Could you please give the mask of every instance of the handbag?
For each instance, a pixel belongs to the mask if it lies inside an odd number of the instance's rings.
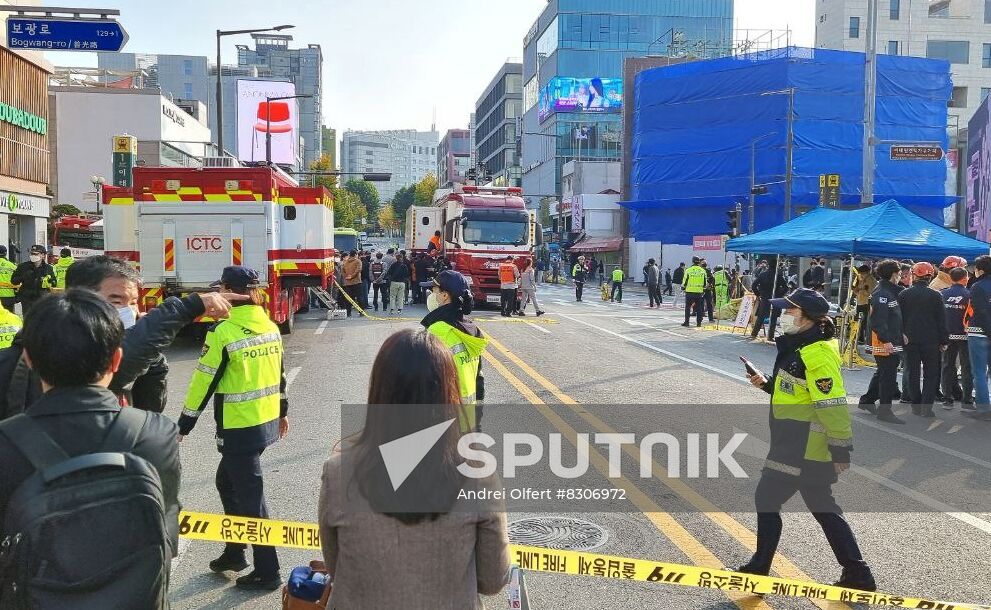
[[[282,606],[283,610],[325,610],[332,591],[332,584],[325,565],[323,561],[316,560],[311,561],[307,569],[311,577],[314,574],[322,574],[328,577],[322,593],[317,601],[312,601],[291,595],[289,582],[283,586],[282,595]],[[292,572],[297,572],[298,568]]]

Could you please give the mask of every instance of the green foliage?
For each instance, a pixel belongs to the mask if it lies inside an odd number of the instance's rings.
[[[408,209],[415,204],[415,195],[414,186],[410,185],[402,188],[397,191],[392,200],[391,204],[397,218],[401,221],[404,219]]]
[[[358,196],[345,188],[335,187],[332,191],[334,199],[334,221],[335,227],[352,228],[358,228],[359,221],[363,218],[367,217],[367,211]]]
[[[310,171],[319,172],[334,171],[329,154],[324,153],[321,158],[310,163],[309,168]],[[314,176],[311,183],[319,186],[323,186],[333,191],[337,188],[338,181],[338,177],[333,175],[326,175],[322,176]]]
[[[380,204],[380,197],[377,189],[373,183],[364,180],[350,179],[345,183],[344,187],[351,192],[358,196],[368,213],[367,217],[370,224],[374,222],[378,215]]]
[[[57,204],[51,208],[51,216],[57,218],[65,216],[77,216],[82,214],[82,211],[77,207],[71,204]]]
[[[427,206],[432,205],[435,192],[438,186],[437,178],[433,173],[429,173],[414,186],[414,205],[421,206]]]

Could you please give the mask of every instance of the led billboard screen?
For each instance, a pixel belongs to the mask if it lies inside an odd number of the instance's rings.
[[[586,78],[554,77],[540,93],[538,115],[541,122],[553,112],[618,112],[622,111],[623,87],[623,79],[607,78]]]
[[[248,162],[266,160],[266,129],[271,133],[272,162],[280,164],[296,164],[298,141],[298,108],[296,99],[268,100],[266,98],[291,96],[296,94],[295,85],[289,82],[250,80],[237,80],[237,150],[239,159]]]

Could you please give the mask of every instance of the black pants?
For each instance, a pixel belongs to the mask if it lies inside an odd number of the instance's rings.
[[[867,343],[869,336],[869,318],[870,304],[865,305],[857,305],[856,310],[856,314],[860,322],[858,333],[858,343]]]
[[[703,294],[704,313],[707,315],[710,321],[714,321],[714,293],[710,290],[706,290]]]
[[[582,299],[583,286],[584,282],[580,281],[575,281],[575,292],[577,301],[581,301]]]
[[[939,386],[941,372],[940,367],[941,362],[939,346],[926,346],[910,343],[905,348],[908,369],[909,389],[909,397],[914,405],[932,406]],[[922,368],[921,385],[920,391],[920,364]]]
[[[516,309],[516,288],[510,289],[501,289],[501,311],[504,316],[512,315]]]
[[[381,294],[383,310],[387,309],[389,302],[389,285],[385,283],[375,283],[373,286],[373,305],[376,310],[378,309],[379,295]]]
[[[877,403],[890,406],[898,388],[897,372],[902,355],[897,354],[889,356],[874,356],[877,365],[867,391],[860,399],[860,404],[870,404]]]
[[[649,284],[648,282],[647,288],[650,301],[650,306],[659,305],[662,303],[662,297],[659,284]]]
[[[21,315],[22,319],[40,299],[47,294],[47,290],[46,292],[34,297],[21,297],[20,302],[22,307],[22,311]]]
[[[619,296],[618,301],[622,303],[623,287],[622,282],[613,281],[612,284],[611,291],[610,300],[616,300],[616,294],[618,290]]]
[[[0,303],[3,307],[9,311],[13,312],[16,302],[16,297],[0,297]]]
[[[361,284],[345,285],[344,287],[344,291],[351,299],[344,298],[344,306],[348,317],[350,317],[352,312],[353,306],[352,301],[360,305],[361,293]]]
[[[673,296],[673,283],[669,283],[665,285],[665,289],[663,294]]]
[[[800,494],[804,502],[822,529],[838,562],[846,570],[864,570],[866,565],[853,532],[842,515],[842,511],[833,498],[831,484],[825,481],[807,482],[802,477],[764,470],[755,493],[755,502],[758,514],[757,550],[753,562],[760,565],[752,566],[764,572],[769,571],[782,531],[781,507],[796,493]]]
[[[773,340],[775,332],[777,321],[780,311],[778,308],[771,307],[769,299],[760,298],[752,332],[751,334],[752,338],[756,338],[760,330],[763,326],[763,320],[770,314],[766,336],[767,340]]]
[[[261,518],[269,517],[264,495],[262,472],[260,462],[261,451],[255,453],[243,454],[223,454],[216,475],[216,486],[226,515]],[[272,576],[279,572],[279,563],[275,547],[252,544],[253,567],[261,576]],[[244,555],[246,547],[245,543],[227,542],[224,553],[230,556]]]
[[[942,391],[945,400],[960,400],[966,403],[973,402],[973,382],[971,371],[969,352],[967,340],[952,339],[943,355],[942,374]],[[959,358],[960,374],[957,374],[957,362]]]
[[[685,316],[684,323],[686,326],[689,322],[693,306],[695,311],[696,325],[701,326],[703,315],[703,297],[702,293],[693,293],[685,292]]]

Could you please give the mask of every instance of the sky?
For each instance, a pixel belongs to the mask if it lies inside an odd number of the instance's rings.
[[[477,100],[506,58],[521,58],[523,38],[545,5],[547,0],[296,0],[273,3],[269,0],[173,0],[163,3],[140,0],[75,0],[71,5],[81,7],[120,8],[120,20],[130,36],[124,52],[215,56],[215,29],[243,29],[293,23],[294,46],[321,44],[324,62],[323,107],[324,123],[341,131],[345,129],[429,129],[435,111],[438,131],[466,127]],[[735,0],[735,28],[792,30],[792,43],[801,46],[814,45],[814,0]],[[64,52],[47,54],[50,61],[59,66],[96,66],[96,54]],[[236,63],[235,44],[252,44],[249,36],[223,38],[223,63]]]

